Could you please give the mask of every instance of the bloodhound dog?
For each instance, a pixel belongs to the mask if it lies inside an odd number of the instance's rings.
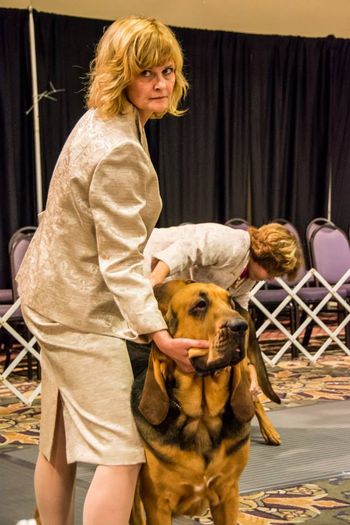
[[[258,344],[248,347],[253,337],[251,322],[244,318],[247,314],[237,308],[227,291],[213,284],[182,281],[170,281],[155,288],[155,294],[172,336],[209,340],[209,349],[189,349],[189,356],[195,370],[195,374],[185,374],[177,367],[176,363],[153,346],[149,357],[147,370],[135,377],[131,401],[136,423],[145,446],[146,462],[141,468],[130,525],[171,525],[173,516],[201,514],[209,505],[215,525],[236,525],[239,505],[239,478],[248,461],[250,442],[250,422],[256,412],[262,426],[265,439],[269,438],[272,426],[259,403],[253,401],[249,388],[248,359],[255,364],[262,390],[275,401],[279,401],[269,382]]]

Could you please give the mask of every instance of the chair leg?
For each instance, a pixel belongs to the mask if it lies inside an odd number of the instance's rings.
[[[350,350],[350,326],[349,321],[345,327],[345,343],[348,349],[349,348]]]
[[[11,361],[11,348],[12,350],[11,338],[10,334],[6,333],[3,333],[2,344],[2,351],[4,352],[5,356],[5,360],[3,368],[4,372],[9,365],[10,365]]]
[[[29,380],[32,380],[33,378],[33,357],[31,353],[31,352],[28,351],[27,356],[27,376]]]
[[[298,320],[299,316],[298,307],[293,300],[290,305],[290,317],[291,333],[294,334],[298,326]],[[299,351],[296,345],[292,344],[291,349],[291,355],[292,359],[297,359],[299,356]]]
[[[11,362],[11,345],[8,341],[4,346],[5,354],[5,361],[3,369],[4,372],[10,364]]]
[[[346,346],[350,349],[350,322],[349,320],[345,326],[345,342]],[[348,305],[350,303],[349,298],[347,301]],[[344,311],[344,318],[347,312]]]
[[[313,328],[314,324],[314,320],[313,322],[312,320],[306,328],[302,344],[303,344],[304,347],[307,347],[309,344],[312,333]]]
[[[305,330],[305,331],[302,343],[303,346],[306,347],[308,346],[311,338],[313,328],[315,324],[315,322],[311,319]],[[300,320],[301,324],[306,318],[306,312],[303,312],[303,313]],[[312,308],[312,305],[310,305],[310,308]]]
[[[39,361],[37,361],[37,371],[36,369],[37,379],[40,380],[41,380],[41,366]]]
[[[33,378],[33,357],[32,353],[28,351],[26,356],[27,364],[27,376],[29,380],[32,380]],[[29,340],[31,335],[29,331],[24,324],[23,334],[25,339],[28,340]]]

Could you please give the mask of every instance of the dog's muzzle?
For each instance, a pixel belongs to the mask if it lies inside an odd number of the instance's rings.
[[[245,337],[245,333],[248,327],[247,322],[241,318],[233,318],[224,322],[220,327],[214,339],[211,343],[208,354],[205,356],[194,357],[190,359],[193,366],[198,375],[208,375],[227,366],[233,366],[240,362],[245,357],[244,343]]]

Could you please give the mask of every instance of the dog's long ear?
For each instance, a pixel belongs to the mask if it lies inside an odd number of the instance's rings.
[[[282,403],[279,397],[273,389],[269,379],[264,360],[263,359],[259,343],[257,339],[254,323],[248,311],[246,311],[237,305],[237,310],[248,323],[249,327],[248,343],[247,348],[247,355],[250,362],[254,364],[257,373],[259,386],[265,395],[271,400],[278,404]]]
[[[243,423],[248,422],[253,418],[255,411],[253,400],[249,389],[250,385],[248,374],[244,367],[243,363],[241,363],[232,368],[233,378],[232,377],[231,406],[234,414],[238,421]]]
[[[152,349],[149,359],[147,372],[138,408],[141,413],[151,425],[158,425],[164,421],[168,413],[169,407],[169,400],[165,385],[163,374],[166,372],[166,361],[160,361],[157,354],[159,351],[156,349]]]
[[[178,290],[187,285],[191,281],[179,280],[172,280],[164,283],[159,284],[154,287],[153,291],[158,303],[159,308],[164,317],[168,309],[169,303],[172,297]]]

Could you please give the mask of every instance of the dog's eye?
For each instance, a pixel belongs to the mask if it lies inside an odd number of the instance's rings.
[[[206,294],[200,294],[192,305],[189,311],[189,313],[195,316],[202,318],[205,316],[207,311],[210,304],[210,300],[206,296]]]
[[[207,303],[204,299],[200,299],[194,306],[193,309],[200,310],[206,309],[207,305]]]
[[[206,308],[207,304],[206,301],[202,300],[201,300],[196,304],[196,308]]]

